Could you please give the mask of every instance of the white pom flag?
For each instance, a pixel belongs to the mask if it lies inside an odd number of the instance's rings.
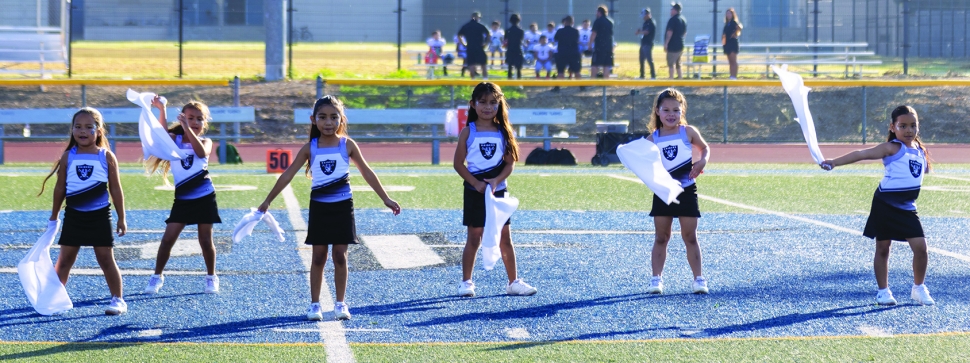
[[[251,211],[242,217],[235,227],[232,236],[233,242],[236,243],[240,242],[243,238],[251,235],[253,230],[258,223],[263,220],[281,243],[285,240],[284,232],[275,219],[268,211],[265,213],[261,212],[254,208]]]
[[[140,93],[128,88],[126,96],[129,101],[141,107],[142,111],[139,118],[139,135],[141,140],[143,151],[143,159],[148,160],[150,156],[154,156],[164,160],[173,161],[180,160],[188,157],[187,151],[180,149],[172,139],[166,128],[162,126],[152,112],[152,99],[157,95],[154,93]]]
[[[804,86],[803,78],[799,75],[787,70],[787,64],[779,68],[773,65],[772,69],[778,76],[782,83],[783,88],[789,96],[795,109],[797,117],[795,121],[799,123],[804,137],[809,148],[811,155],[816,163],[820,164],[825,160],[819,148],[813,120],[809,107],[807,98],[810,88]]]
[[[678,203],[677,197],[684,191],[680,182],[672,178],[662,163],[660,150],[654,143],[644,138],[617,146],[617,154],[622,164],[636,174],[641,181],[662,200],[667,204]]]
[[[496,198],[492,192],[491,185],[487,185],[485,191],[486,217],[481,247],[483,266],[486,270],[492,270],[497,262],[501,257],[501,252],[499,246],[502,230],[506,221],[510,218],[519,205],[519,199],[510,196],[507,192],[504,198]]]
[[[18,265],[18,274],[28,300],[37,312],[43,315],[52,315],[61,313],[73,308],[73,304],[64,286],[59,279],[50,257],[50,248],[60,227],[60,220],[48,221],[47,229]]]

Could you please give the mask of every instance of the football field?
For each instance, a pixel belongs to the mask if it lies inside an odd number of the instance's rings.
[[[286,232],[286,242],[279,242],[262,224],[244,241],[231,243],[233,225],[264,198],[276,180],[253,165],[211,168],[223,223],[214,227],[222,292],[214,295],[202,294],[204,266],[194,227],[184,231],[167,267],[165,285],[157,296],[141,294],[152,269],[173,194],[158,177],[147,178],[135,164],[122,167],[129,235],[116,239],[115,255],[122,272],[129,312],[118,317],[102,314],[110,296],[91,249],[82,249],[67,288],[76,308],[58,316],[44,317],[33,311],[17,278],[16,265],[44,230],[50,211],[50,190],[35,198],[47,168],[39,163],[0,166],[0,179],[6,193],[0,206],[0,360],[23,361],[301,361],[314,360],[370,362],[445,361],[970,361],[970,233],[970,165],[945,163],[926,176],[918,204],[930,249],[927,285],[938,304],[924,307],[909,299],[912,254],[907,244],[895,244],[890,260],[890,286],[901,304],[889,307],[875,305],[876,286],[872,268],[874,242],[861,236],[874,190],[884,171],[879,164],[854,165],[827,172],[806,164],[711,164],[698,181],[701,214],[698,233],[710,295],[693,295],[690,289],[691,277],[677,223],[669,247],[662,295],[647,294],[654,226],[649,213],[651,192],[629,171],[621,167],[518,167],[509,179],[509,192],[522,201],[511,222],[520,276],[540,291],[532,297],[505,296],[506,274],[501,264],[493,270],[475,269],[478,297],[456,297],[466,232],[461,223],[461,180],[450,167],[377,164],[375,170],[390,194],[404,209],[394,217],[352,170],[359,245],[350,247],[348,299],[352,320],[333,321],[332,265],[327,267],[322,298],[324,321],[307,322],[309,248],[304,244],[310,181],[300,176],[273,203],[272,212]]]

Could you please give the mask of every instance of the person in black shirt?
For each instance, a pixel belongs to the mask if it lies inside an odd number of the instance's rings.
[[[739,38],[743,25],[739,22],[737,14],[734,8],[728,8],[725,13],[725,25],[722,31],[722,40],[723,50],[729,61],[730,79],[736,80],[738,71],[737,56],[739,52]]]
[[[680,3],[672,3],[671,17],[667,24],[664,49],[666,53],[669,77],[673,79],[673,71],[675,66],[677,71],[677,79],[682,77],[680,59],[682,55],[684,47],[684,40],[687,30],[687,24],[685,19],[680,13],[682,8]]]
[[[522,48],[525,33],[519,25],[521,19],[519,14],[511,14],[510,21],[511,26],[505,31],[506,63],[508,67],[508,79],[512,79],[514,67],[516,70],[516,78],[521,80],[521,70],[523,65],[524,59]]]
[[[602,5],[597,8],[596,19],[593,24],[590,46],[593,50],[591,73],[592,78],[599,74],[601,68],[604,78],[609,78],[611,70],[613,66],[613,47],[614,45],[613,32],[614,21],[608,17],[608,9]]]
[[[469,22],[462,26],[458,33],[459,39],[467,49],[467,55],[464,61],[468,67],[472,79],[474,79],[477,75],[475,66],[481,66],[483,78],[487,78],[487,56],[484,47],[489,44],[485,41],[490,38],[490,33],[487,27],[479,23],[481,15],[479,12],[474,12]]]
[[[649,63],[651,79],[656,79],[654,63],[652,57],[652,52],[656,29],[656,25],[652,18],[650,8],[644,8],[641,12],[644,22],[641,28],[636,31],[636,34],[640,36],[641,40],[639,56],[640,72],[640,79],[644,79],[645,75],[644,62],[647,61]]]
[[[557,44],[556,67],[557,65],[558,78],[566,78],[566,71],[568,67],[569,78],[575,77],[579,78],[581,55],[579,51],[579,31],[573,27],[574,21],[573,16],[566,16],[563,20],[564,27],[558,30],[554,37]]]

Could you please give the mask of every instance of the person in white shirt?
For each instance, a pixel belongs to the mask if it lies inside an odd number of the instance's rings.
[[[539,44],[536,45],[533,52],[535,55],[536,62],[535,64],[536,78],[540,78],[540,71],[545,68],[546,71],[546,79],[550,78],[553,65],[553,56],[556,51],[556,47],[547,41],[548,38],[543,34],[539,39]]]
[[[435,30],[427,40],[426,42],[429,47],[425,60],[427,64],[437,64],[439,59],[440,59],[444,56],[443,50],[446,45],[446,40],[443,39],[439,30]],[[447,68],[443,67],[444,75],[447,76]]]
[[[554,46],[556,45],[554,41],[554,39],[556,31],[556,24],[553,22],[549,22],[546,27],[546,31],[542,32],[542,35],[546,37],[549,42]]]
[[[490,56],[490,64],[493,64],[496,57],[496,51],[498,54],[499,62],[502,63],[504,58],[504,53],[503,46],[505,33],[504,32],[499,21],[493,21],[491,24],[491,28],[489,48]]]
[[[590,27],[590,19],[586,19],[582,21],[582,26],[579,30],[580,38],[579,42],[580,52],[584,53],[589,50],[590,50],[588,46],[590,39],[592,31]]]

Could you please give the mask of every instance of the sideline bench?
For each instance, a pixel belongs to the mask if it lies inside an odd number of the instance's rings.
[[[432,164],[437,166],[440,162],[440,139],[454,139],[454,137],[439,135],[439,126],[444,126],[449,112],[457,112],[451,109],[346,109],[348,124],[369,125],[431,125],[431,136],[392,136],[350,135],[356,140],[387,140],[410,141],[432,141]],[[535,141],[542,140],[544,149],[549,150],[551,146],[551,139],[559,139],[549,135],[549,125],[576,124],[576,109],[510,109],[509,114],[514,126],[525,125],[543,125],[543,135],[534,137],[518,137],[517,140],[526,141]],[[312,109],[306,108],[294,109],[294,123],[308,125],[310,121]]]
[[[50,27],[0,27],[0,63],[6,63],[0,67],[0,73],[33,74],[39,74],[41,78],[49,78],[55,73],[59,74],[66,73],[67,56],[64,35],[60,28]],[[39,64],[39,69],[9,69],[9,67],[26,63]],[[64,69],[50,69],[52,65],[64,66]]]
[[[772,76],[771,66],[784,64],[795,65],[844,65],[846,69],[842,73],[844,77],[855,76],[861,76],[864,72],[863,67],[867,65],[880,65],[883,61],[876,59],[865,59],[865,57],[875,57],[875,52],[854,50],[858,48],[865,49],[869,45],[864,43],[741,43],[740,48],[764,49],[764,59],[753,59],[747,55],[757,54],[741,51],[738,65],[754,65],[765,66],[764,76],[768,77]],[[704,66],[729,66],[727,59],[707,62],[693,62],[691,58],[692,52],[685,51],[684,55],[688,58],[683,64],[686,68],[686,76],[699,78]],[[832,48],[832,50],[813,52],[813,49]],[[710,48],[723,48],[723,45],[709,45]],[[826,72],[808,72],[815,74]]]
[[[56,140],[66,140],[66,134],[56,135],[33,135],[26,137],[19,135],[4,135],[3,125],[12,124],[70,124],[72,116],[78,109],[60,109],[50,108],[48,109],[0,109],[0,165],[4,164],[3,147],[4,140],[26,141],[37,140],[49,141]],[[226,135],[226,124],[250,122],[255,122],[255,107],[210,107],[211,123],[219,123],[219,135],[206,135],[211,139],[220,141],[220,145],[225,145],[229,139],[253,138],[253,135]],[[129,141],[140,140],[139,136],[119,135],[115,131],[117,124],[137,124],[142,110],[138,108],[98,108],[104,118],[105,123],[108,128],[108,137],[112,152],[116,150],[116,141]],[[175,116],[180,113],[182,109],[175,107],[168,107],[167,113],[173,121]],[[219,149],[219,162],[226,160],[226,146]],[[158,110],[153,110],[156,115]]]

